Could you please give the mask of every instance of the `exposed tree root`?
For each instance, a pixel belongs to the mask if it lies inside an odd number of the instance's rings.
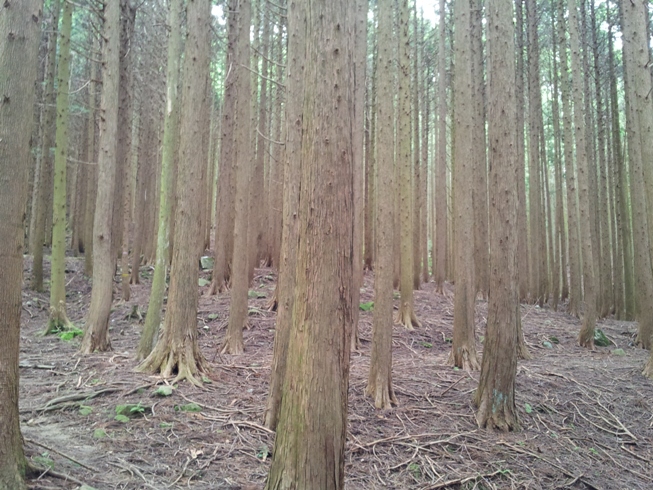
[[[199,350],[197,344],[189,339],[184,341],[183,345],[169,345],[161,339],[157,344],[151,354],[135,369],[139,372],[154,374],[158,373],[164,378],[169,378],[176,375],[172,382],[175,383],[185,379],[200,388],[203,384],[200,375],[207,374],[209,370],[207,362]]]
[[[414,330],[415,327],[421,327],[421,323],[417,318],[414,311],[413,307],[408,303],[404,302],[401,306],[398,313],[396,323],[403,325],[406,329],[410,330]]]
[[[393,405],[398,405],[398,401],[395,395],[391,379],[381,379],[377,376],[374,381],[370,380],[365,390],[365,394],[374,398],[375,408],[380,409],[387,410],[391,409]]]
[[[230,287],[226,281],[220,281],[219,286],[216,280],[212,280],[209,287],[206,292],[204,296],[211,296],[228,291]]]
[[[583,322],[583,326],[579,334],[579,346],[591,349],[594,347],[594,327],[587,322]]]
[[[653,379],[653,356],[650,356],[646,364],[642,373],[642,375],[650,379]]]
[[[278,305],[278,300],[277,289],[276,286],[272,295],[267,302],[265,307],[267,311],[277,311]]]
[[[454,366],[467,371],[475,371],[480,370],[481,366],[475,348],[468,345],[464,345],[456,349],[452,348],[447,364]]]

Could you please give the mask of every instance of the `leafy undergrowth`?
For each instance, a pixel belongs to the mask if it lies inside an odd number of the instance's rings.
[[[360,317],[361,350],[352,354],[346,475],[348,489],[458,489],[553,488],[653,489],[653,385],[640,374],[648,353],[633,346],[636,324],[609,319],[598,323],[610,345],[589,352],[575,345],[580,322],[564,313],[522,305],[523,327],[533,359],[518,363],[517,399],[522,431],[506,435],[477,429],[471,400],[479,375],[447,367],[453,317],[453,292],[449,286],[444,295],[435,295],[432,282],[415,293],[417,314],[423,327],[410,332],[396,325],[393,338],[394,386],[400,405],[389,411],[377,411],[364,393],[368,373],[372,314],[372,275],[366,275]],[[110,331],[113,351],[81,357],[78,353],[79,337],[63,340],[55,336],[38,336],[47,319],[48,295],[25,290],[21,350],[21,419],[28,457],[44,470],[40,478],[30,481],[30,488],[162,489],[167,488],[219,489],[259,489],[264,485],[274,442],[274,435],[261,426],[272,354],[275,314],[264,307],[274,291],[274,272],[259,268],[249,295],[249,329],[244,332],[246,353],[239,356],[220,355],[218,349],[225,331],[229,304],[229,294],[201,298],[198,318],[200,345],[213,370],[202,390],[187,383],[171,386],[159,378],[136,373],[134,355],[141,327],[136,309],[145,314],[151,269],[142,267],[143,285],[133,286],[131,302],[114,302]],[[81,328],[90,300],[90,282],[82,275],[83,259],[68,258],[68,316]],[[477,309],[477,348],[481,351],[487,305],[480,300]],[[29,278],[29,258],[24,271]]]

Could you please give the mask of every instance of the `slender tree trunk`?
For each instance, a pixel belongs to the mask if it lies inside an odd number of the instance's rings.
[[[463,136],[473,124],[474,110],[472,102],[473,81],[471,71],[470,5],[468,0],[454,3],[455,30],[454,48],[455,52],[454,93],[455,116],[454,121],[454,200],[455,274],[454,319],[452,346],[449,363],[467,370],[478,370],[480,366],[476,353],[474,313],[476,294],[474,250],[473,201],[468,188],[473,178],[473,149],[469,138]]]
[[[120,73],[120,2],[109,2],[104,12],[103,39],[103,62],[104,68],[100,112],[99,151],[98,166],[99,170],[97,199],[94,223],[94,259],[93,282],[90,307],[83,340],[80,349],[82,353],[89,354],[95,351],[108,351],[111,347],[108,332],[109,317],[113,295],[113,280],[115,261],[112,245],[112,235],[113,205],[117,166],[116,159],[118,128]]]
[[[398,323],[404,325],[409,330],[421,325],[415,314],[414,309],[413,291],[414,281],[413,217],[413,196],[411,154],[410,114],[411,110],[410,91],[409,19],[408,0],[399,0],[399,70],[398,93],[398,119],[397,140],[399,156],[397,161],[398,165],[399,180],[398,184],[400,241],[400,306],[398,314]]]
[[[36,291],[43,291],[43,249],[45,238],[45,226],[47,207],[46,200],[51,194],[47,189],[52,186],[52,161],[51,150],[53,143],[56,113],[56,102],[55,82],[56,68],[57,36],[60,8],[60,0],[54,0],[51,5],[52,15],[52,32],[49,36],[49,41],[45,79],[47,84],[44,91],[44,110],[40,165],[36,169],[33,198],[32,213],[30,227],[30,248],[33,255],[33,264],[30,288]]]
[[[180,124],[180,153],[178,178],[175,234],[167,312],[162,334],[152,352],[138,367],[141,372],[160,373],[164,378],[176,374],[175,382],[185,379],[196,385],[201,385],[201,375],[208,370],[207,363],[200,351],[197,340],[198,272],[199,252],[195,240],[200,234],[200,224],[196,214],[200,211],[200,190],[203,184],[199,179],[203,162],[201,158],[202,151],[199,139],[201,128],[201,106],[206,103],[206,83],[209,67],[209,53],[210,41],[209,34],[210,2],[206,0],[189,0],[186,9],[187,29],[182,80],[182,101]]]
[[[443,284],[447,276],[448,250],[449,239],[448,234],[448,196],[446,151],[447,141],[446,131],[447,125],[446,121],[447,115],[447,78],[446,55],[446,27],[445,0],[440,0],[439,5],[440,22],[439,26],[438,85],[438,117],[437,140],[437,152],[435,194],[435,209],[436,215],[434,245],[435,250],[434,259],[434,276],[437,292],[443,293]]]
[[[89,164],[88,172],[86,182],[86,194],[84,214],[85,214],[84,221],[85,225],[84,230],[85,255],[84,270],[86,276],[91,277],[93,267],[93,226],[95,210],[97,181],[96,149],[95,138],[96,133],[95,128],[96,85],[97,69],[97,64],[89,60],[90,66],[90,77],[88,89],[88,97],[89,113],[87,123],[87,147],[86,160]],[[94,38],[93,46],[97,46],[97,42]]]
[[[378,147],[376,135],[377,121],[377,111],[378,97],[377,99],[378,53],[376,49],[372,56],[372,74],[370,82],[371,86],[368,93],[368,101],[365,160],[366,158],[365,171],[365,225],[364,268],[371,271],[374,267],[376,240],[377,186],[377,170],[376,148]],[[378,26],[373,34],[377,36]]]
[[[122,232],[121,246],[121,276],[122,298],[125,302],[130,300],[129,249],[129,225],[131,221],[131,204],[132,196],[131,187],[132,115],[133,111],[131,82],[132,76],[132,38],[134,30],[136,11],[130,0],[121,0],[121,9],[120,54],[120,74],[118,126],[118,143],[116,157],[117,170],[122,172],[122,215],[114,215],[115,220],[122,219],[123,225],[118,231]],[[113,243],[114,248],[118,248],[118,243]],[[116,193],[114,199],[121,197]],[[121,237],[115,237],[117,242]]]
[[[374,289],[373,331],[369,374],[366,394],[374,398],[375,407],[379,409],[390,409],[392,404],[397,402],[392,383],[393,278],[394,202],[394,151],[393,138],[394,126],[392,105],[394,88],[393,71],[393,46],[396,41],[393,34],[393,0],[381,0],[378,5],[378,62],[380,69],[377,84],[379,103],[377,109],[378,125],[378,144],[377,175],[379,186],[384,191],[379,195],[377,214],[377,244]]]
[[[568,240],[569,272],[569,302],[568,309],[569,313],[575,316],[579,316],[579,310],[582,299],[580,242],[578,209],[578,195],[576,186],[575,169],[573,157],[573,125],[572,120],[568,66],[566,33],[564,15],[564,0],[560,1],[557,14],[558,33],[560,49],[561,75],[561,93],[563,116],[563,132],[565,181],[566,185]]]
[[[313,489],[332,490],[344,488],[350,342],[353,302],[353,288],[357,287],[353,273],[353,223],[354,219],[352,134],[353,118],[351,107],[339,101],[347,100],[347,93],[353,85],[351,65],[354,55],[347,32],[355,28],[355,4],[342,0],[325,2],[308,0],[305,5],[308,13],[305,80],[300,198],[300,226],[293,321],[288,352],[288,366],[277,434],[267,489]],[[312,209],[325,210],[315,214]]]
[[[518,241],[518,274],[520,287],[519,292],[520,301],[528,300],[530,270],[529,265],[527,205],[525,179],[525,162],[524,111],[525,102],[524,87],[524,45],[523,6],[524,0],[516,0],[515,4],[516,24],[516,44],[517,52],[515,96],[516,100],[516,118],[517,134],[516,138],[517,160],[517,169],[518,175],[517,182],[518,202],[517,219]]]
[[[232,265],[232,278],[231,301],[228,326],[222,350],[224,353],[239,354],[244,351],[243,331],[247,318],[248,290],[248,233],[254,232],[249,223],[251,177],[254,155],[251,149],[251,97],[250,50],[251,0],[240,0],[238,10],[238,22],[239,30],[236,51],[236,60],[240,73],[237,91],[235,114],[235,176],[236,180],[235,207],[234,242]]]
[[[494,428],[505,431],[518,429],[518,422],[515,401],[515,381],[517,369],[517,339],[520,311],[518,293],[517,262],[517,237],[513,230],[517,219],[517,195],[515,182],[518,177],[514,139],[516,114],[512,109],[515,105],[514,32],[512,26],[512,0],[487,0],[488,50],[488,81],[489,103],[488,132],[490,148],[490,285],[488,307],[488,322],[479,385],[475,395],[475,401],[478,406],[477,421],[480,427]]]
[[[227,74],[224,83],[224,90],[221,129],[221,141],[219,163],[218,195],[216,205],[216,221],[214,239],[216,249],[212,279],[208,294],[214,295],[225,290],[231,277],[231,260],[233,256],[233,251],[235,208],[234,184],[236,180],[234,171],[235,167],[234,148],[234,119],[236,107],[236,93],[240,71],[237,66],[236,55],[236,44],[238,37],[238,31],[237,0],[228,0],[228,40],[226,60]]]
[[[38,0],[21,0],[17,1],[6,1],[0,9],[0,72],[0,178],[0,253],[1,258],[0,269],[1,279],[0,284],[0,333],[2,339],[0,353],[0,490],[22,490],[26,488],[24,480],[27,467],[20,428],[18,399],[19,395],[19,350],[22,295],[24,232],[24,212],[26,204],[29,169],[31,165],[30,138],[32,132],[35,91],[33,86],[36,79],[42,3]]]
[[[51,268],[50,317],[45,333],[50,333],[63,329],[67,329],[72,326],[66,314],[65,277],[65,254],[66,242],[65,238],[66,218],[66,172],[68,149],[69,88],[70,72],[70,40],[72,25],[73,4],[65,2],[63,6],[58,63],[56,108],[57,114],[55,146],[53,210],[53,230]]]
[[[143,329],[137,351],[137,358],[141,360],[146,358],[151,352],[155,335],[161,324],[162,309],[166,283],[166,277],[169,266],[169,245],[172,191],[172,176],[174,168],[174,157],[177,146],[179,129],[178,92],[182,49],[181,28],[182,0],[172,0],[169,7],[168,20],[170,31],[168,42],[166,84],[166,106],[163,141],[161,171],[160,179],[161,183],[157,238],[156,259],[148,308]]]
[[[483,28],[482,24],[483,10],[481,0],[472,0],[471,25],[471,48],[473,87],[472,91],[474,119],[471,137],[473,141],[474,162],[472,191],[474,216],[474,250],[476,289],[483,297],[487,296],[489,285],[488,208],[488,193],[487,188],[488,180],[485,126],[484,88],[483,45]]]
[[[422,180],[426,177],[422,175],[421,168],[420,119],[419,88],[418,32],[417,27],[417,5],[413,2],[413,17],[412,66],[411,78],[412,82],[411,92],[412,146],[413,176],[412,185],[412,206],[412,230],[413,236],[412,240],[413,252],[413,277],[414,289],[419,290],[421,283],[421,250],[420,239],[421,235],[420,226],[421,228],[423,210],[422,197],[420,192]]]
[[[580,346],[592,348],[594,344],[594,331],[596,320],[596,286],[592,246],[591,217],[589,213],[590,201],[588,166],[585,137],[585,124],[583,120],[583,92],[581,68],[580,40],[576,0],[568,0],[570,42],[572,61],[572,77],[574,117],[574,132],[576,144],[576,156],[578,173],[579,193],[579,213],[583,271],[583,322],[579,337]]]

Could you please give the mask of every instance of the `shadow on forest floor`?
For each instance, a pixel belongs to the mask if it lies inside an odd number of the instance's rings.
[[[640,374],[648,353],[633,346],[636,324],[609,319],[597,323],[614,345],[589,351],[577,347],[578,320],[564,313],[522,305],[523,327],[533,360],[519,361],[516,396],[522,431],[508,434],[478,430],[471,401],[479,372],[466,373],[447,366],[453,318],[453,291],[448,287],[445,295],[435,295],[431,282],[415,293],[416,312],[424,327],[411,332],[395,325],[393,340],[393,378],[399,406],[389,411],[377,411],[363,393],[368,375],[372,313],[360,311],[361,352],[352,353],[346,474],[348,489],[524,489],[586,488],[595,489],[653,489],[653,384]],[[266,399],[276,315],[264,309],[274,290],[275,272],[257,268],[249,304],[249,328],[244,332],[246,353],[239,356],[216,355],[228,318],[229,294],[200,298],[198,318],[200,347],[212,366],[211,382],[202,390],[184,382],[167,397],[153,395],[162,379],[136,373],[134,355],[142,324],[127,317],[136,304],[145,315],[152,268],[141,267],[142,285],[132,286],[132,299],[129,303],[114,302],[110,331],[113,351],[82,357],[78,354],[79,339],[64,341],[55,336],[39,337],[47,319],[48,295],[24,290],[21,341],[20,417],[29,459],[51,470],[29,482],[33,489],[79,488],[83,483],[97,489],[263,489],[274,439],[260,424]],[[67,258],[68,315],[81,328],[90,300],[90,281],[83,276],[83,259]],[[477,340],[484,336],[486,302],[477,302]],[[367,274],[361,302],[372,300],[372,275]],[[26,259],[26,278],[32,260]],[[626,355],[612,354],[619,347]]]

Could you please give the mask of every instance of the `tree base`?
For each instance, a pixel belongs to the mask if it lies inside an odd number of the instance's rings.
[[[510,404],[504,396],[502,400],[494,400],[489,392],[485,392],[481,397],[481,400],[475,400],[478,407],[476,418],[479,428],[484,428],[492,430],[499,430],[504,432],[515,431],[519,429],[519,424],[514,403]]]
[[[406,329],[410,330],[414,330],[415,327],[421,327],[421,322],[417,318],[414,312],[413,308],[410,304],[405,302],[406,303],[402,303],[397,316],[396,323],[403,325]]]
[[[398,401],[394,392],[394,390],[390,381],[384,382],[380,380],[376,380],[376,382],[368,384],[365,390],[365,395],[374,398],[374,404],[376,409],[389,410],[394,406],[398,405]]]
[[[447,364],[468,371],[478,371],[481,367],[475,348],[465,345],[464,345],[456,349],[452,348]]]
[[[146,373],[155,374],[159,373],[164,378],[169,378],[176,374],[172,382],[175,383],[186,380],[199,387],[203,386],[201,375],[206,374],[210,371],[206,360],[202,355],[197,345],[196,341],[188,340],[179,346],[168,345],[167,343],[160,340],[152,352],[136,369],[136,371]]]
[[[221,354],[225,354],[238,355],[244,353],[244,344],[241,331],[240,335],[235,334],[231,334],[230,335],[228,331],[221,349]]]
[[[208,289],[205,294],[205,296],[213,296],[225,292],[229,291],[229,286],[226,281],[220,281],[220,284],[216,281],[212,280]]]
[[[68,319],[65,308],[62,301],[58,308],[50,307],[50,316],[46,327],[42,334],[43,335],[57,334],[61,332],[73,330],[75,327],[73,323]]]
[[[584,325],[579,334],[579,345],[586,348],[593,349],[594,347],[594,328],[589,328]]]
[[[653,380],[653,356],[650,356],[646,364],[642,373],[642,375],[648,378]]]
[[[84,336],[80,349],[80,353],[86,355],[96,352],[104,352],[111,351],[112,349],[110,341],[108,337],[108,332],[100,333],[87,330]]]

